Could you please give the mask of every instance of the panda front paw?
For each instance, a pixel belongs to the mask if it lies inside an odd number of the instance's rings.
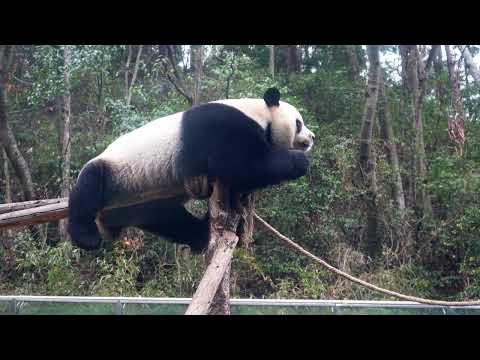
[[[296,179],[301,177],[305,175],[307,172],[310,165],[310,162],[307,157],[303,151],[296,150],[292,150],[290,153],[293,164],[292,177],[292,179]]]

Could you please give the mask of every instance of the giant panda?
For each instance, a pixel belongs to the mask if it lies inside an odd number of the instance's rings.
[[[244,194],[286,181],[297,179],[307,173],[309,162],[306,154],[313,146],[314,134],[306,127],[300,114],[294,106],[280,100],[280,93],[276,88],[270,88],[264,94],[263,99],[233,99],[221,100],[195,106],[188,110],[160,118],[118,138],[99,155],[86,163],[80,172],[69,198],[68,228],[73,243],[82,249],[92,250],[100,248],[105,237],[115,238],[124,227],[133,226],[160,236],[176,243],[189,245],[193,252],[202,252],[208,244],[209,236],[208,216],[199,219],[186,210],[184,205],[193,196],[187,185],[191,179],[203,178],[211,182],[218,179],[229,185],[232,192]]]

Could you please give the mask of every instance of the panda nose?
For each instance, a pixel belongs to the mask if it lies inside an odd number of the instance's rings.
[[[308,148],[310,145],[310,141],[306,140],[302,141],[301,140],[300,145],[304,148]]]
[[[313,133],[310,135],[312,142],[315,138],[315,135]]]

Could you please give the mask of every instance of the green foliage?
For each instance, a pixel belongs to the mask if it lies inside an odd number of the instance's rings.
[[[377,158],[378,202],[383,212],[378,233],[383,245],[383,263],[370,267],[360,246],[365,236],[365,208],[362,198],[364,193],[355,186],[360,129],[365,103],[365,82],[353,83],[349,77],[349,61],[344,46],[301,46],[301,72],[288,74],[286,47],[276,47],[275,80],[268,73],[269,51],[266,45],[208,46],[204,62],[201,96],[203,102],[225,98],[261,97],[266,88],[273,86],[280,88],[283,100],[291,103],[299,109],[307,126],[316,133],[316,144],[310,155],[312,165],[307,175],[299,180],[259,192],[256,211],[284,234],[331,263],[378,285],[413,295],[451,299],[480,297],[480,162],[479,87],[461,77],[461,94],[466,114],[466,154],[461,158],[454,154],[447,130],[451,89],[446,66],[440,74],[429,74],[422,114],[429,176],[423,185],[433,200],[434,218],[428,225],[421,222],[409,198],[410,176],[414,134],[410,114],[410,95],[398,80],[400,60],[395,46],[383,46],[389,101],[408,207],[406,213],[400,213],[392,195],[394,175],[377,128],[373,145]],[[111,249],[90,253],[79,250],[68,243],[57,243],[57,227],[51,223],[46,244],[40,245],[31,239],[29,232],[15,232],[12,250],[0,245],[0,292],[6,294],[161,296],[172,297],[192,296],[206,267],[203,258],[148,234],[139,236],[127,233]],[[126,106],[124,81],[127,45],[68,45],[71,57],[70,73],[72,92],[72,178],[76,177],[85,162],[98,154],[117,137],[157,118],[188,109],[189,105],[165,77],[165,58],[159,45],[145,45],[130,106]],[[22,152],[32,170],[36,190],[45,198],[59,196],[61,181],[61,159],[60,146],[64,84],[63,46],[26,46],[18,46],[18,62],[8,103],[12,127]],[[380,299],[384,297],[340,279],[281,245],[269,235],[256,228],[252,251],[237,249],[232,266],[232,297]],[[186,92],[191,93],[194,74],[179,57],[178,66]],[[355,46],[363,81],[366,65],[364,47]],[[416,235],[410,240],[423,251],[413,252],[402,245],[409,231]],[[205,202],[192,201],[187,206],[198,215],[207,210]],[[19,184],[15,180],[13,191],[15,200],[21,201]],[[188,56],[188,47],[178,48],[178,55]],[[445,90],[445,98],[437,99],[437,88]],[[6,263],[13,259],[13,269]],[[471,47],[472,54],[479,49]]]

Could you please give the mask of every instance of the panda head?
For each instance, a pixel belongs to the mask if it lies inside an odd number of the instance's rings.
[[[264,95],[264,100],[271,114],[271,120],[270,127],[272,144],[277,147],[287,149],[297,149],[305,152],[309,152],[313,146],[315,135],[305,125],[302,117],[295,107],[287,103],[280,100],[280,92],[275,88],[269,88]]]

